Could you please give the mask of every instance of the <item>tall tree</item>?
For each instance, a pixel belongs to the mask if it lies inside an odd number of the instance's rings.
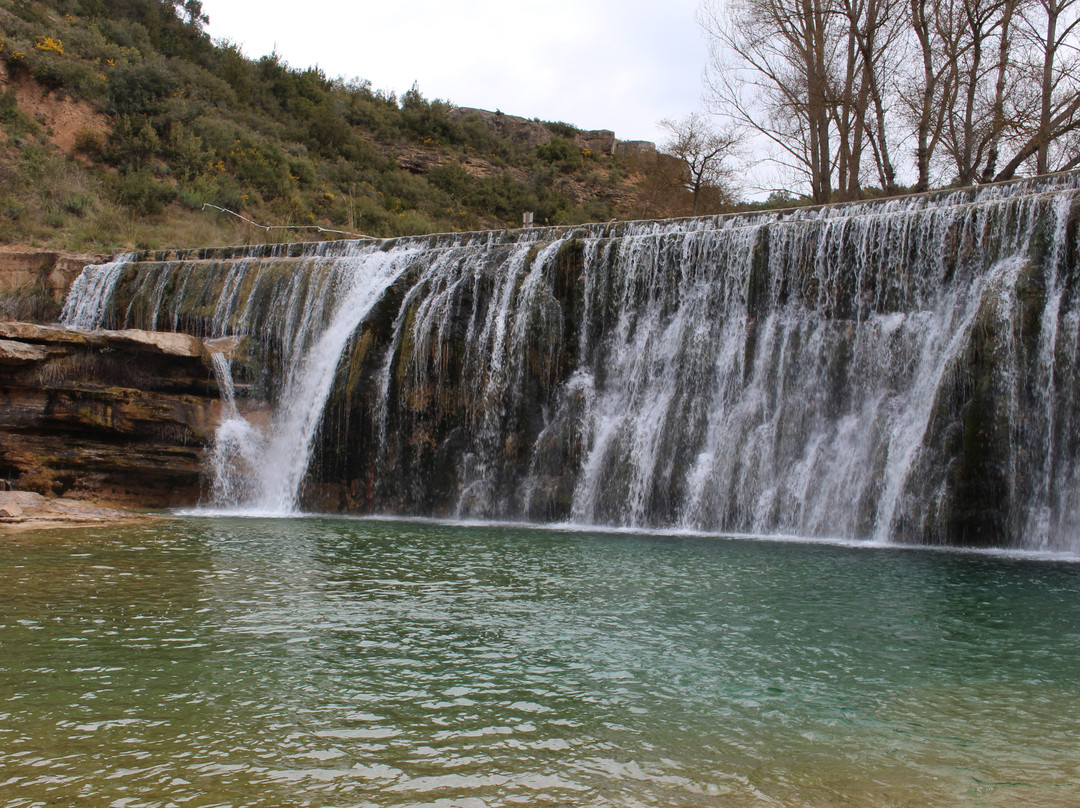
[[[1076,94],[1078,90],[1074,42],[1071,58],[1061,59],[1060,55],[1068,40],[1074,36],[1080,17],[1076,12],[1076,0],[1039,0],[1044,16],[1043,35],[1035,41],[1043,57],[1040,91],[1040,111],[1037,135],[1036,168],[1037,174],[1050,171],[1049,152],[1051,142],[1054,138],[1055,120],[1064,111],[1070,110],[1073,102],[1066,96]],[[1071,19],[1064,16],[1073,11]],[[1066,121],[1059,121],[1058,128]]]
[[[915,40],[915,49],[918,55],[918,67],[908,79],[909,91],[901,95],[915,129],[916,192],[929,189],[934,156],[943,136],[957,94],[959,59],[961,51],[957,5],[963,0],[911,0],[907,9],[910,29]]]
[[[877,167],[879,181],[883,190],[890,194],[897,192],[897,173],[893,160],[887,122],[890,104],[888,84],[894,77],[894,67],[890,62],[904,28],[900,24],[902,0],[837,0],[839,12],[846,18],[851,65],[847,74],[856,79],[853,92],[840,97],[838,107],[862,124],[853,134],[852,150],[856,157],[862,152],[862,138],[868,139]],[[859,162],[856,158],[848,183],[848,197],[857,196],[860,179],[858,174]]]
[[[1030,107],[1032,114],[1025,119],[1022,108],[1017,115],[1017,145],[1013,156],[994,179],[1010,179],[1024,163],[1034,157],[1036,173],[1073,168],[1080,164],[1080,153],[1075,146],[1075,135],[1080,129],[1080,8],[1080,0],[1034,0],[1025,5],[1020,14],[1021,23],[1020,32],[1027,50],[1029,85],[1038,88]],[[1054,148],[1056,144],[1063,145],[1060,155],[1055,159]]]
[[[993,144],[997,143],[1004,122],[1002,114],[1006,81],[1010,71],[1012,18],[1018,4],[1018,0],[963,0],[952,6],[955,10],[956,36],[949,53],[950,59],[954,60],[957,85],[956,97],[945,127],[944,142],[953,164],[952,173],[954,181],[961,185],[971,185],[979,179],[979,167]]]
[[[985,165],[981,177],[981,182],[990,182],[993,178],[999,154],[1000,143],[1008,122],[1005,112],[1006,94],[1010,81],[1010,76],[1016,73],[1011,56],[1013,45],[1013,22],[1016,12],[1025,0],[1005,0],[1002,5],[1001,27],[998,46],[997,66],[995,70],[996,77],[992,107],[990,113],[989,132],[986,144],[986,154]]]
[[[831,72],[836,56],[835,23],[830,0],[729,0],[727,5],[717,0],[703,5],[699,20],[710,42],[710,68],[705,79],[714,110],[770,140],[784,156],[779,160],[806,178],[815,202],[828,202],[832,196],[834,160],[832,149]]]
[[[709,0],[699,18],[711,45],[706,84],[714,110],[773,142],[773,160],[792,169],[806,182],[815,201],[859,196],[872,152],[878,180],[886,194],[900,191],[901,177],[912,177],[915,190],[927,190],[934,178],[964,184],[1007,179],[1024,170],[1040,173],[1080,166],[1080,0]],[[912,165],[898,146],[911,143]]]

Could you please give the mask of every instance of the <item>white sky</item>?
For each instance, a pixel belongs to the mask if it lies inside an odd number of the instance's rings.
[[[374,88],[402,94],[416,81],[424,97],[531,118],[566,122],[583,129],[611,129],[620,140],[665,140],[656,123],[663,118],[678,118],[701,107],[701,77],[706,61],[706,44],[693,17],[700,0],[541,0],[527,3],[510,0],[303,0],[203,0],[210,36],[240,45],[245,55],[254,59],[276,50],[293,68],[318,66],[330,77],[369,79]]]

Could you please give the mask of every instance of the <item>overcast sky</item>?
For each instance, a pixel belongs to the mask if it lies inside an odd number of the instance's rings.
[[[612,129],[620,140],[664,140],[656,125],[661,118],[678,118],[701,107],[701,76],[706,61],[706,45],[693,16],[700,0],[547,0],[521,4],[508,0],[396,0],[261,0],[203,0],[210,36],[240,45],[245,55],[254,59],[276,50],[294,68],[318,65],[329,77],[368,79],[374,88],[402,94],[416,81],[424,97],[542,120],[563,121],[584,129]]]

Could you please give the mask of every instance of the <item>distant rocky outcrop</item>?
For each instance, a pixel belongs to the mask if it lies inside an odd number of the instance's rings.
[[[550,143],[555,133],[552,126],[538,120],[532,120],[499,112],[457,106],[448,113],[452,120],[462,120],[472,117],[478,118],[497,136],[517,144],[527,149],[535,148]],[[611,156],[616,152],[619,142],[611,130],[575,130],[572,139],[576,145],[593,153]],[[644,143],[644,141],[634,141],[634,143]]]
[[[0,487],[33,491],[46,495],[64,495],[139,507],[161,507],[193,504],[199,498],[204,453],[221,413],[207,345],[190,335],[133,330],[83,332],[19,322],[0,322]]]
[[[617,141],[615,149],[616,153],[622,155],[632,155],[638,157],[655,157],[658,152],[656,145],[652,141],[636,140],[634,141]]]

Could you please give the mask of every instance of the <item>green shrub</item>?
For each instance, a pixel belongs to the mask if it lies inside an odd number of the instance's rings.
[[[286,166],[289,173],[293,179],[300,187],[307,188],[314,186],[317,180],[316,168],[313,162],[306,157],[296,156],[288,156],[286,159]]]
[[[35,54],[31,72],[35,80],[48,90],[54,91],[62,89],[77,97],[91,100],[105,97],[107,85],[96,64],[70,56],[47,52]]]
[[[9,201],[3,207],[3,217],[9,221],[15,223],[19,222],[25,214],[26,206],[22,203],[18,201]]]
[[[472,186],[472,178],[458,162],[448,162],[431,170],[427,176],[430,183],[456,199],[465,201],[468,197]]]
[[[188,181],[205,172],[213,162],[213,155],[199,136],[183,126],[173,126],[162,151],[174,177],[182,181]]]
[[[390,219],[390,236],[400,236],[415,235],[432,232],[437,229],[431,220],[416,211],[405,211]]]
[[[275,147],[257,144],[242,140],[228,153],[226,164],[241,183],[256,190],[267,199],[273,199],[288,193],[293,184],[285,157]]]
[[[104,135],[98,130],[85,127],[77,131],[74,138],[74,148],[75,152],[90,158],[96,159],[101,157],[104,151],[105,143]]]
[[[561,122],[544,122],[544,126],[552,133],[564,139],[572,140],[580,131],[578,128],[570,124]]]
[[[573,168],[581,163],[582,158],[581,152],[573,142],[562,137],[556,136],[548,143],[537,147],[536,155],[541,161],[559,166],[564,169]]]
[[[131,170],[122,172],[116,179],[114,187],[116,200],[138,214],[152,216],[159,215],[176,196],[175,189],[155,180],[151,173],[145,170]]]
[[[62,206],[63,210],[68,213],[80,217],[86,214],[91,208],[93,204],[93,198],[86,194],[73,194],[65,199]]]
[[[113,111],[117,114],[124,116],[152,116],[162,111],[164,99],[168,98],[177,88],[177,81],[173,73],[163,62],[149,61],[144,63],[125,66],[118,66],[108,75],[109,97]]]
[[[0,123],[8,124],[16,122],[21,114],[17,101],[14,87],[10,86],[0,94]]]
[[[118,118],[104,154],[106,160],[114,165],[142,168],[148,165],[158,154],[161,148],[161,141],[150,119],[143,116],[122,116]]]

